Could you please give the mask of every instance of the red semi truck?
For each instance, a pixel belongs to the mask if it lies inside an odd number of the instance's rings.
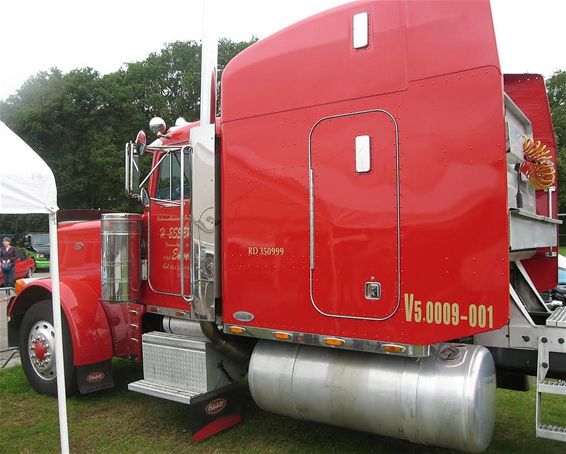
[[[247,385],[258,407],[276,413],[476,453],[488,447],[494,430],[496,386],[525,390],[527,375],[537,375],[537,436],[565,440],[565,430],[542,422],[541,395],[565,393],[566,361],[566,308],[550,309],[539,294],[557,286],[557,215],[555,142],[543,77],[501,74],[490,8],[487,1],[358,1],[321,13],[256,43],[233,59],[222,74],[221,117],[215,118],[215,71],[205,73],[202,84],[214,87],[201,95],[203,112],[200,123],[181,122],[168,130],[158,117],[149,124],[158,138],[147,146],[144,132],[125,147],[126,190],[143,203],[143,214],[107,213],[97,219],[59,223],[61,285],[67,389],[87,393],[113,386],[111,361],[114,356],[143,359],[144,378],[129,385],[130,390],[188,404],[197,441],[238,422],[238,388]],[[20,347],[23,367],[32,386],[42,393],[56,393],[50,279],[40,279],[27,284],[9,306],[11,340]],[[151,172],[140,182],[138,162],[141,153],[152,153]]]

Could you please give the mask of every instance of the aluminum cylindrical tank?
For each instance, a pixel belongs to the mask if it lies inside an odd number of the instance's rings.
[[[254,400],[264,410],[300,419],[320,422],[407,440],[417,443],[451,448],[471,452],[480,452],[486,449],[491,440],[494,428],[496,383],[494,362],[488,350],[480,346],[457,344],[441,344],[433,348],[429,357],[417,359],[260,340],[254,349],[249,367],[249,387]]]
[[[201,325],[199,321],[176,318],[168,316],[164,316],[162,321],[162,325],[164,332],[174,334],[186,336],[191,337],[201,337],[205,336],[201,328]]]
[[[141,215],[125,213],[102,214],[101,223],[101,267],[102,299],[107,302],[114,303],[124,303],[136,301],[138,298],[141,280],[140,244],[141,228]]]

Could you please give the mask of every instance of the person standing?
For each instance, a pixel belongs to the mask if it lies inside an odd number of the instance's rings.
[[[11,246],[11,239],[6,236],[3,240],[3,245],[0,251],[0,259],[3,281],[2,287],[13,287],[14,285],[15,265],[17,257],[16,250],[15,248]]]

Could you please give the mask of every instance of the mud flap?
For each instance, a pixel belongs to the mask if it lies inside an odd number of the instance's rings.
[[[77,385],[81,394],[85,394],[107,389],[113,388],[114,384],[112,370],[112,364],[111,360],[101,362],[83,366],[77,366],[76,371]]]
[[[202,441],[235,425],[242,421],[241,411],[242,407],[242,389],[241,385],[233,384],[201,395],[191,400],[189,425],[193,435],[192,436],[193,441]]]

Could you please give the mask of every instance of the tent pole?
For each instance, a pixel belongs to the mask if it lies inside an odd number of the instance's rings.
[[[49,215],[50,255],[50,266],[52,285],[52,299],[53,317],[55,333],[55,344],[56,366],[59,422],[61,447],[61,454],[69,454],[69,447],[67,417],[66,394],[64,363],[62,336],[62,325],[60,299],[59,266],[58,261],[58,248],[57,227],[56,210],[52,210]]]

